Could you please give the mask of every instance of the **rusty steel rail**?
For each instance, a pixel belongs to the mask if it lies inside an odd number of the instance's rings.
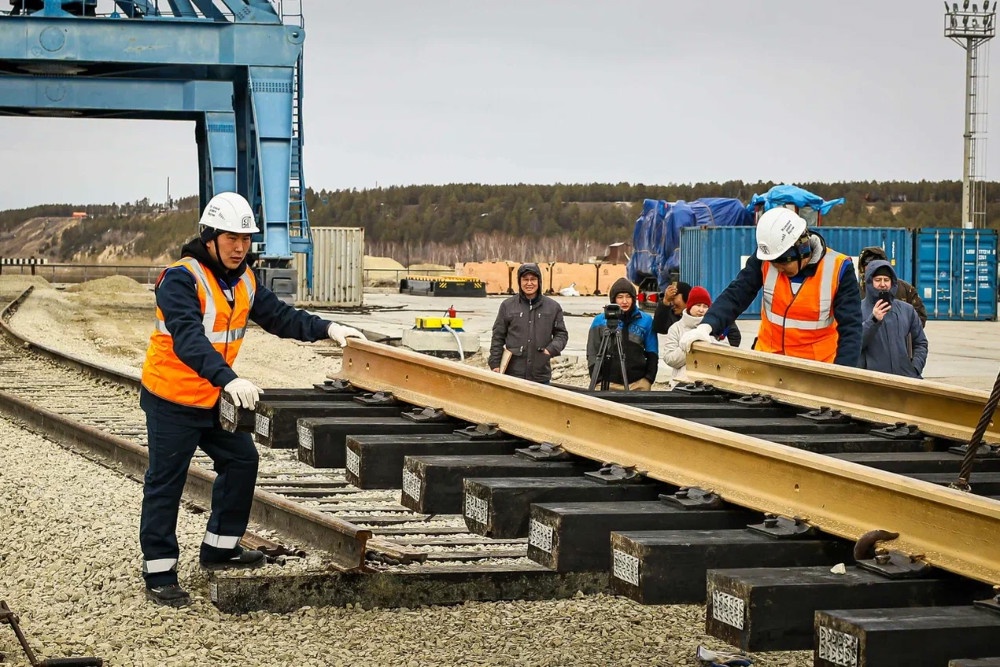
[[[989,392],[970,390],[931,381],[923,380],[718,345],[696,343],[688,355],[687,374],[692,380],[700,380],[722,389],[744,393],[759,393],[771,396],[774,400],[811,408],[828,406],[856,418],[888,423],[903,422],[919,426],[926,433],[969,442],[989,397]],[[995,417],[986,430],[984,441],[1000,443],[1000,426]]]
[[[9,319],[18,308],[34,290],[34,286],[29,286],[17,297],[0,311],[0,333],[24,348],[40,354],[53,360],[82,372],[123,385],[138,389],[140,385],[140,379],[138,374],[130,374],[96,363],[76,358],[49,347],[34,342],[15,332],[8,324]]]
[[[950,571],[991,584],[1000,584],[1000,562],[996,546],[1000,541],[1000,503],[995,501],[832,458],[551,387],[523,381],[425,355],[351,339],[345,351],[341,376],[361,389],[390,392],[402,400],[419,405],[440,408],[452,416],[475,422],[488,422],[513,435],[562,446],[567,451],[594,460],[635,467],[649,477],[669,483],[711,490],[734,504],[787,517],[797,517],[830,534],[855,540],[874,530],[896,531],[900,536],[885,545]]]
[[[329,551],[334,563],[346,572],[363,568],[367,541],[373,534],[369,531],[311,509],[277,495],[257,488],[255,492],[251,513],[253,519],[313,547]],[[97,453],[117,470],[142,478],[148,465],[148,456],[145,448],[132,442],[103,432],[39,407],[0,390],[0,412],[17,418],[66,444],[73,445]],[[211,504],[212,486],[217,475],[213,472],[194,465],[189,468],[184,494],[186,498],[207,507]]]

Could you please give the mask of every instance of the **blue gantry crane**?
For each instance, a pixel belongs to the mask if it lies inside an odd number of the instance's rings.
[[[262,281],[288,300],[297,292],[292,253],[305,253],[308,279],[312,274],[312,246],[302,167],[302,72],[305,29],[300,0],[2,0],[11,8],[0,7],[0,116],[41,116],[194,121],[198,152],[199,194],[202,208],[215,193],[230,191],[241,193],[255,208],[263,225],[256,247],[261,259],[258,268]]]

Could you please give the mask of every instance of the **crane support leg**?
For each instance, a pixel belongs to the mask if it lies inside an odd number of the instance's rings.
[[[197,123],[196,130],[199,158],[199,171],[201,209],[213,195],[222,192],[237,192],[237,158],[235,113],[206,113]]]

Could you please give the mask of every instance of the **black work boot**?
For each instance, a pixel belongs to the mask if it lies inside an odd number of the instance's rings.
[[[146,593],[147,599],[158,604],[175,607],[187,606],[190,602],[190,597],[188,593],[177,584],[167,584],[162,586],[147,588]]]
[[[202,567],[209,570],[219,570],[245,568],[256,568],[264,565],[266,560],[264,554],[258,550],[249,550],[241,547],[237,547],[238,550],[226,559],[219,561],[207,561],[203,559],[200,562]]]

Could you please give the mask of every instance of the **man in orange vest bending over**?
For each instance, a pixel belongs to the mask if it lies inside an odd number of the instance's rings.
[[[697,328],[685,334],[680,343],[688,352],[695,341],[706,341],[725,330],[753,301],[762,289],[763,297],[760,327],[754,349],[789,356],[855,367],[859,364],[862,330],[861,298],[851,258],[828,248],[820,235],[808,229],[805,220],[787,208],[774,208],[762,214],[756,229],[757,250],[732,282],[715,300]]]
[[[191,458],[199,446],[213,461],[217,476],[213,486],[211,514],[200,550],[200,564],[208,569],[257,567],[265,562],[261,551],[241,549],[239,542],[248,524],[258,467],[258,454],[249,434],[222,430],[217,407],[221,391],[230,395],[238,407],[254,410],[260,391],[250,380],[238,377],[232,368],[251,320],[273,335],[307,342],[331,338],[344,347],[347,337],[363,337],[362,333],[289,306],[258,281],[248,263],[251,235],[259,231],[248,201],[236,193],[220,193],[210,200],[199,222],[201,234],[182,248],[182,258],[163,271],[156,282],[156,318],[141,376],[140,405],[146,414],[149,466],[145,474],[140,534],[147,598],[161,605],[182,606],[189,602],[189,594],[178,585],[177,569],[179,553],[176,531],[179,506]]]

